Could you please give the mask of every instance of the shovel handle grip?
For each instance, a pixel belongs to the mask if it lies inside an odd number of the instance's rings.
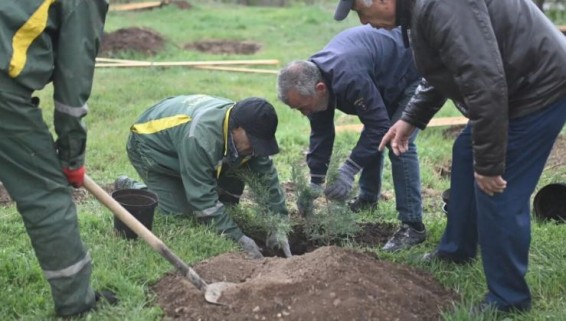
[[[207,288],[207,283],[190,267],[185,263],[176,255],[158,238],[154,234],[135,218],[119,203],[115,200],[85,173],[84,180],[84,188],[88,191],[99,201],[108,208],[111,212],[162,256],[166,259],[185,277],[197,288],[204,293]]]

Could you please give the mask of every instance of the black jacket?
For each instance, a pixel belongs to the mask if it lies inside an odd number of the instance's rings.
[[[493,176],[505,173],[505,165],[508,125],[510,119],[530,114],[545,107],[566,95],[566,39],[558,30],[530,0],[398,0],[410,5],[406,13],[410,16],[410,37],[417,67],[425,79],[404,112],[402,119],[422,129],[443,104],[446,98],[452,99],[465,116],[469,118],[472,127],[475,169],[479,174]]]

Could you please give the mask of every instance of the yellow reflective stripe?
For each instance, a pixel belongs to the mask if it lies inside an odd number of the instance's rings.
[[[46,27],[48,18],[48,13],[49,7],[57,0],[45,0],[40,6],[18,30],[13,37],[12,42],[13,54],[9,66],[9,76],[13,78],[17,77],[23,69],[27,60],[27,51],[32,42],[43,32]]]
[[[233,107],[233,106],[228,109],[224,121],[223,131],[224,135],[224,156],[226,156],[228,151],[228,138],[229,120],[230,114]],[[216,170],[217,172],[217,177],[218,179],[221,173],[222,165],[218,166]]]
[[[176,115],[146,122],[145,123],[135,124],[131,126],[130,130],[135,133],[140,134],[151,134],[174,127],[191,121],[191,117],[184,114],[179,114],[181,115]]]

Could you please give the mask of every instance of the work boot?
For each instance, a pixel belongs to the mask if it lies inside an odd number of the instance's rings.
[[[400,228],[389,240],[381,250],[392,252],[408,248],[417,244],[424,242],[426,238],[426,230],[418,231],[406,224],[402,224]]]
[[[90,308],[80,312],[70,315],[61,315],[62,318],[66,320],[70,319],[74,319],[78,317],[83,317],[87,314],[94,311],[98,310],[102,305],[107,304],[112,305],[116,305],[119,301],[114,292],[107,290],[102,290],[100,291],[95,291],[95,304]]]
[[[348,205],[351,211],[355,213],[359,213],[363,211],[369,210],[372,211],[376,209],[377,207],[377,201],[370,201],[363,199],[359,197],[355,197],[348,202]]]
[[[515,306],[503,307],[505,308],[499,307],[494,303],[490,302],[485,298],[471,307],[470,315],[479,319],[485,316],[491,316],[496,318],[494,319],[500,319],[505,317],[511,313],[523,313],[527,312],[531,310],[531,302],[529,301]]]
[[[127,176],[123,175],[121,176],[120,176],[115,180],[114,185],[115,190],[132,189],[147,189],[147,186],[144,184],[130,178]]]
[[[440,262],[456,264],[464,265],[467,264],[471,264],[474,260],[473,258],[465,259],[466,260],[458,259],[454,259],[448,256],[439,253],[437,248],[431,252],[423,254],[422,258],[421,256],[421,261],[424,263]]]

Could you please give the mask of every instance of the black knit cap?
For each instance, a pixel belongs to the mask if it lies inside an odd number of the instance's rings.
[[[273,106],[264,99],[256,97],[250,97],[237,102],[234,106],[231,112],[231,118],[234,122],[233,127],[242,127],[246,132],[252,147],[254,156],[270,156],[278,153],[279,149],[275,135],[278,123],[277,115]]]

